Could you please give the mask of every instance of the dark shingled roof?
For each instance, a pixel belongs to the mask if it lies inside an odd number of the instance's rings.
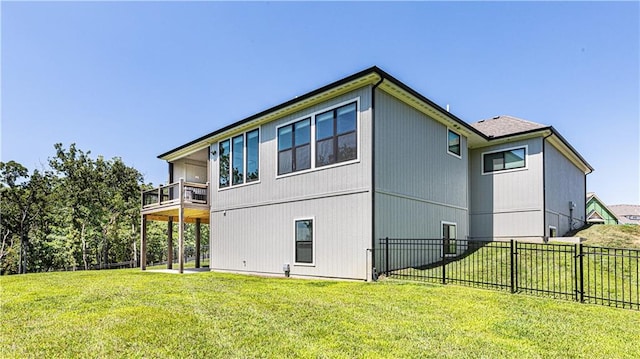
[[[478,130],[487,136],[492,137],[497,137],[516,134],[525,132],[534,131],[534,130],[548,128],[549,126],[544,125],[509,116],[497,116],[490,119],[482,120],[471,124],[471,126]]]

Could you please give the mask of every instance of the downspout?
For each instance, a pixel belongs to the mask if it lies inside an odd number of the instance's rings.
[[[554,134],[552,132],[543,138],[542,145],[543,143],[542,149],[542,153],[543,167],[542,171],[543,181],[543,238],[547,236],[547,231],[548,225],[547,227],[546,208],[546,162],[545,155],[546,139]]]
[[[582,225],[583,227],[587,225],[587,175],[592,172],[590,172],[584,174],[584,201],[585,199],[584,208],[584,217],[582,217]]]
[[[375,235],[376,224],[375,217],[375,194],[376,190],[375,183],[376,174],[375,169],[375,147],[376,149],[375,140],[375,89],[384,81],[384,77],[381,76],[380,80],[371,87],[371,135],[372,133],[371,142],[371,207],[371,212],[372,216],[371,227],[371,255],[372,261],[371,265],[372,269],[372,279],[377,280],[376,267],[376,263],[375,259],[376,255],[375,250],[376,246],[375,245],[376,240]]]

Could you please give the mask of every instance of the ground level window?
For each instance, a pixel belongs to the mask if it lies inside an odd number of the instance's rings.
[[[456,232],[456,224],[454,223],[443,222],[442,225],[443,250],[443,255],[454,255],[457,253]]]
[[[295,263],[313,263],[313,219],[295,220]]]
[[[557,237],[557,228],[553,226],[549,226],[549,237]]]

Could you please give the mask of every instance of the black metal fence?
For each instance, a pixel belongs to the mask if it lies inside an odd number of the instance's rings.
[[[590,303],[640,310],[640,250],[600,247],[567,243],[532,243],[514,240],[498,241],[423,239],[395,239],[385,238],[379,240],[380,246],[375,252],[377,267],[385,276],[411,280],[458,284],[509,291],[513,293],[525,293]]]

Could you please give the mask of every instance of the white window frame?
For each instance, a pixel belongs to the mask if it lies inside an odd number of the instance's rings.
[[[549,238],[553,238],[557,237],[557,228],[558,227],[554,226],[549,225]],[[552,230],[554,231],[556,235],[554,236],[551,235]]]
[[[462,159],[462,138],[463,136],[458,132],[448,127],[447,126],[446,139],[446,150],[448,154],[459,159]],[[450,151],[449,148],[449,132],[451,132],[459,136],[460,155]]]
[[[275,167],[276,179],[288,177],[316,171],[328,169],[360,162],[361,158],[361,117],[360,96],[347,100],[313,112],[304,114],[304,115],[291,120],[277,126],[275,130],[275,137],[276,141],[275,152]],[[355,159],[319,167],[316,167],[316,130],[315,119],[316,115],[356,102],[356,134],[357,156]],[[311,149],[311,165],[309,169],[291,172],[279,175],[278,172],[278,132],[280,128],[287,126],[310,117],[311,125],[311,137],[310,141]]]
[[[316,221],[314,216],[309,216],[305,217],[293,218],[293,260],[294,266],[298,266],[315,267],[316,247]],[[297,262],[296,259],[296,221],[304,221],[306,220],[311,220],[312,224],[312,259],[311,263],[303,262]]]
[[[217,187],[218,191],[223,191],[231,189],[260,183],[262,176],[261,160],[262,126],[260,126],[228,136],[219,140],[215,144],[215,148],[217,161]],[[258,130],[258,137],[258,180],[247,182],[247,133],[255,131]],[[232,173],[233,169],[233,138],[243,135],[243,159],[244,163],[243,180],[243,184],[233,184],[233,177]],[[229,157],[229,167],[230,171],[229,176],[229,185],[226,187],[220,187],[220,183],[219,179],[220,173],[220,160],[219,147],[221,142],[229,140],[229,146],[230,150]]]
[[[451,225],[455,226],[455,230],[456,238],[453,239],[456,240],[456,253],[452,253],[444,254],[443,247],[445,246],[441,246],[441,257],[453,257],[457,256],[459,245],[457,242],[458,238],[458,227],[456,222],[446,221],[444,221],[444,220],[440,222],[440,237],[444,242],[443,233],[444,225]]]
[[[528,169],[529,161],[529,156],[528,145],[521,145],[517,146],[484,152],[482,152],[480,158],[481,164],[481,175],[493,175],[512,172],[523,171]],[[525,166],[523,167],[495,171],[485,172],[484,161],[485,155],[490,154],[509,151],[513,150],[522,149],[524,148],[525,152]]]

